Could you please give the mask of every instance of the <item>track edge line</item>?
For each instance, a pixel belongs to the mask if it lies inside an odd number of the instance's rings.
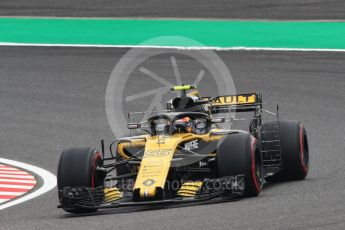
[[[32,172],[36,174],[42,178],[43,182],[42,186],[40,187],[36,190],[13,201],[9,201],[9,202],[2,205],[0,205],[0,210],[2,210],[27,201],[37,197],[49,191],[55,187],[57,182],[56,176],[48,171],[44,169],[25,163],[7,159],[3,158],[0,158],[0,162],[6,164],[24,169]]]
[[[248,47],[244,46],[224,47],[202,46],[179,46],[149,45],[145,46],[141,45],[113,45],[91,44],[60,44],[38,43],[20,43],[4,42],[0,42],[0,46],[14,46],[37,47],[67,47],[96,48],[147,48],[166,49],[189,50],[204,50],[227,51],[235,50],[242,51],[288,51],[311,52],[345,52],[345,49],[320,48],[285,48],[263,47]]]

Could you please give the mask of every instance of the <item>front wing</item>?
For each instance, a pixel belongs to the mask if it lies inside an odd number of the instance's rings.
[[[149,200],[133,201],[133,196],[132,192],[123,192],[123,196],[119,199],[110,202],[107,198],[103,187],[93,188],[81,188],[67,187],[60,191],[60,204],[57,208],[62,208],[66,210],[75,208],[92,209],[104,209],[124,207],[137,206],[162,205],[187,204],[208,201],[217,200],[217,198],[224,200],[234,199],[243,196],[244,190],[244,175],[224,177],[215,179],[205,179],[202,184],[200,191],[193,196],[186,197],[177,195],[173,198],[156,200],[153,199]]]

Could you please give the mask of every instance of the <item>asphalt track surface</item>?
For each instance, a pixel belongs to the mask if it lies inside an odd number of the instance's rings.
[[[56,208],[57,203],[57,193],[56,189],[30,201],[1,211],[0,216],[1,222],[0,229],[138,229],[317,229],[342,229],[345,225],[345,166],[344,143],[345,111],[344,107],[345,69],[345,53],[232,51],[217,53],[228,66],[232,73],[238,91],[244,92],[253,91],[263,92],[265,102],[280,102],[281,119],[294,119],[303,121],[309,136],[311,167],[309,175],[305,181],[268,185],[258,198],[249,198],[234,202],[188,207],[134,212],[130,209],[121,209],[94,216],[71,216]],[[112,138],[112,134],[107,122],[104,104],[105,90],[109,76],[115,64],[126,53],[126,49],[80,48],[0,47],[0,147],[1,157],[17,160],[39,166],[52,172],[56,172],[60,152],[66,147],[77,146],[99,146],[99,139],[103,136],[108,144]],[[151,63],[152,67],[160,68],[163,74],[169,75],[172,71],[158,58]],[[187,76],[192,75],[196,72],[191,66],[188,72],[183,72]]]
[[[134,0],[100,0],[96,1],[92,0],[33,0],[29,1],[25,0],[2,0],[0,3],[0,15],[5,16],[59,16],[70,17],[156,17],[189,18],[222,18],[255,19],[273,19],[306,20],[345,19],[345,4],[343,0],[263,0],[259,1],[255,0],[215,0],[211,1],[207,0],[144,0],[140,1]]]

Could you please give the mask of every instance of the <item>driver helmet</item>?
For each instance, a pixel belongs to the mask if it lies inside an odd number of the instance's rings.
[[[191,118],[187,116],[185,117],[184,117],[180,119],[175,120],[174,125],[174,127],[179,131],[177,132],[182,132],[191,133],[193,131],[193,127]]]

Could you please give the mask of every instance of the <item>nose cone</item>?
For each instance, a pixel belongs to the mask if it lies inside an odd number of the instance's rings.
[[[138,195],[140,199],[154,198],[157,194],[157,190],[161,191],[164,190],[165,182],[171,165],[171,161],[173,157],[176,147],[181,140],[181,138],[177,137],[170,137],[166,139],[164,143],[157,143],[157,137],[153,137],[148,139],[146,143],[144,156],[141,162],[134,188],[134,191],[139,191]]]

